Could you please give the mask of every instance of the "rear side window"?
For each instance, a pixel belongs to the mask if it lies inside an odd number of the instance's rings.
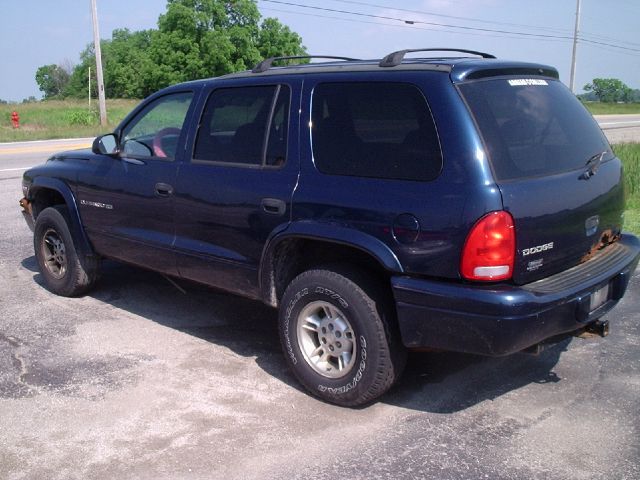
[[[215,90],[208,99],[201,120],[195,145],[194,160],[260,166],[279,166],[285,163],[286,152],[290,93],[287,86],[270,86],[227,88]]]
[[[604,161],[612,156],[609,145],[597,124],[571,92],[558,81],[546,79],[494,79],[461,85],[460,89],[481,131],[497,181],[533,176],[550,175],[585,167],[586,162],[595,155],[605,152]]]
[[[327,174],[424,181],[431,180],[437,177],[442,167],[442,158],[435,126],[425,98],[417,87],[402,83],[363,83],[321,83],[314,89],[312,109],[312,144],[315,164],[320,171]]]

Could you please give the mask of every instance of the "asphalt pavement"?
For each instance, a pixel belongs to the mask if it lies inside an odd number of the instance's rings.
[[[607,137],[611,143],[640,142],[640,115],[596,115],[595,117]]]
[[[413,353],[400,383],[377,403],[361,409],[342,409],[308,397],[287,370],[277,337],[275,312],[260,304],[191,284],[183,284],[184,294],[159,275],[108,261],[99,284],[88,296],[72,299],[57,297],[44,289],[36,266],[31,235],[19,212],[21,172],[30,162],[41,163],[49,153],[31,151],[31,145],[0,145],[0,300],[0,478],[4,480],[31,479],[428,479],[640,479],[640,273],[633,276],[627,296],[606,318],[611,321],[611,335],[605,339],[575,339],[558,344],[536,357],[521,354],[495,359],[448,353]]]

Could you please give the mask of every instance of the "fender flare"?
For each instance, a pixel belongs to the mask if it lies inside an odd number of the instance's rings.
[[[293,222],[284,228],[274,231],[268,239],[263,250],[259,271],[260,291],[264,302],[273,306],[277,306],[277,300],[275,296],[274,280],[272,274],[274,253],[279,245],[284,241],[294,239],[302,239],[337,244],[357,249],[368,255],[377,262],[386,270],[390,272],[401,274],[404,270],[395,253],[381,240],[362,231],[331,223],[323,223],[308,221]]]
[[[35,177],[29,189],[29,201],[33,202],[39,190],[47,189],[55,191],[63,197],[68,213],[68,217],[70,222],[69,228],[74,244],[75,249],[81,258],[86,256],[90,257],[96,255],[82,225],[75,196],[68,185],[61,180],[49,177]]]

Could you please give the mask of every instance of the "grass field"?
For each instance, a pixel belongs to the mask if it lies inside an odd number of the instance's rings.
[[[93,102],[91,111],[87,101],[71,100],[53,100],[13,105],[0,104],[0,142],[64,138],[93,137],[103,133],[108,133],[138,104],[139,100],[107,100],[107,109],[108,125],[104,128],[100,127],[97,106],[97,101]],[[20,117],[20,129],[13,129],[10,119],[12,110],[17,110]]]
[[[625,172],[625,184],[627,196],[627,209],[625,212],[625,223],[624,228],[637,234],[640,235],[640,143],[635,143],[631,144],[622,144],[614,145],[613,148],[617,156],[623,161]]]
[[[590,102],[583,103],[593,115],[620,114],[640,114],[640,103],[629,103],[625,104]]]

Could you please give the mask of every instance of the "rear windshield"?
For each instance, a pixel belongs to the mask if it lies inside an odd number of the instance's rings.
[[[612,154],[608,143],[595,121],[570,91],[558,81],[546,79],[527,79],[501,78],[460,85],[460,89],[475,118],[485,142],[493,168],[497,180],[508,180],[532,176],[549,175],[581,168],[593,157],[604,152],[603,161],[611,158]]]

